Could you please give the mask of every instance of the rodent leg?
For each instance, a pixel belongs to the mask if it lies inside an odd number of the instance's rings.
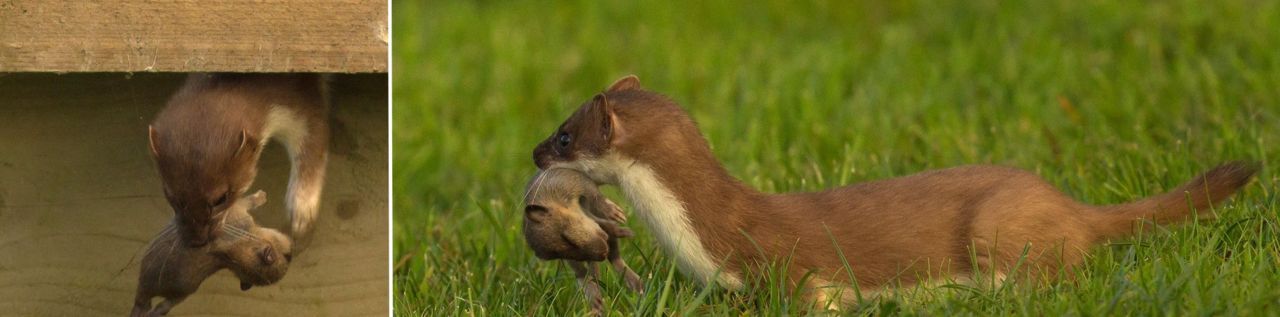
[[[130,315],[132,317],[146,317],[151,309],[151,297],[144,298],[140,297],[135,299],[135,303],[132,311]]]
[[[583,290],[586,298],[590,305],[590,314],[593,316],[601,316],[603,311],[603,301],[602,292],[598,284],[598,272],[595,263],[566,260],[575,273],[576,278],[580,286]]]
[[[621,207],[607,198],[599,192],[590,192],[584,194],[583,199],[584,207],[587,209],[588,215],[599,220],[613,221],[620,223],[625,223],[627,218]]]
[[[151,311],[150,316],[154,317],[161,316],[166,316],[173,307],[185,300],[186,296],[171,298],[165,298],[165,300],[160,303]]]
[[[617,238],[611,238],[608,240],[609,248],[608,258],[614,270],[621,275],[628,288],[634,292],[644,294],[644,285],[641,279],[625,262],[621,257],[619,249],[619,243]]]

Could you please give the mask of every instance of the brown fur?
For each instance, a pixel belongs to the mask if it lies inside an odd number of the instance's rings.
[[[808,272],[815,273],[808,286],[827,283],[846,285],[853,279],[862,290],[874,290],[899,283],[906,285],[946,278],[977,280],[994,273],[1038,280],[1062,272],[1069,276],[1072,267],[1082,262],[1089,248],[1111,238],[1124,238],[1142,221],[1173,225],[1189,218],[1192,208],[1202,215],[1210,215],[1210,204],[1223,200],[1247,183],[1258,168],[1252,164],[1233,162],[1215,168],[1169,193],[1121,205],[1095,206],[1075,201],[1036,175],[1017,169],[994,166],[969,166],[929,171],[903,177],[869,182],[817,192],[774,194],[760,193],[734,178],[719,164],[693,120],[675,102],[642,88],[633,76],[620,81],[585,104],[532,152],[539,168],[567,167],[581,169],[599,183],[620,184],[624,168],[649,167],[676,197],[703,246],[728,274],[740,274],[790,256],[790,277],[795,284]],[[617,157],[629,163],[621,167],[578,164],[580,160],[602,160]],[[571,141],[562,146],[563,134]]]
[[[240,279],[242,291],[254,286],[270,285],[283,278],[292,259],[292,242],[279,231],[257,226],[247,210],[263,205],[266,199],[264,192],[258,191],[229,207],[230,223],[224,229],[244,231],[240,235],[228,234],[203,247],[191,248],[179,243],[179,237],[172,224],[164,228],[148,247],[142,262],[132,316],[162,316],[197,290],[205,279],[222,269],[229,269]],[[153,297],[161,297],[165,300],[153,310],[152,303]]]
[[[563,259],[570,265],[591,306],[592,315],[601,315],[603,307],[603,298],[598,285],[598,273],[594,262],[608,260],[633,291],[643,292],[643,284],[640,278],[621,258],[618,239],[634,235],[629,229],[618,224],[627,221],[621,208],[606,198],[592,181],[577,171],[565,169],[552,169],[539,172],[527,186],[525,202],[525,218],[523,230],[527,243],[539,258],[546,260]]]
[[[151,153],[157,164],[166,197],[178,218],[177,225],[183,241],[192,246],[200,246],[215,238],[227,207],[232,205],[252,184],[257,173],[257,163],[266,139],[276,138],[286,145],[293,163],[287,202],[293,222],[293,236],[305,235],[315,217],[319,193],[323,183],[328,141],[326,90],[324,81],[319,75],[269,74],[192,74],[156,118],[149,131]],[[270,121],[273,108],[285,109],[303,123],[298,128],[306,134],[297,140],[271,133],[288,134],[268,129],[282,121]]]

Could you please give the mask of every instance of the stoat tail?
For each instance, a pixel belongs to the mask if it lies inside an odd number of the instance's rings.
[[[1210,208],[1236,192],[1250,181],[1260,167],[1257,163],[1237,161],[1223,164],[1214,168],[1172,191],[1129,203],[1099,207],[1092,224],[1101,238],[1121,238],[1134,234],[1143,222],[1149,228],[1152,222],[1161,225],[1175,224],[1192,219],[1192,215],[1202,218],[1210,218],[1214,216]]]

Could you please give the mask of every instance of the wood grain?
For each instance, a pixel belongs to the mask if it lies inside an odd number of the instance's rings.
[[[387,71],[388,27],[386,0],[228,0],[204,1],[186,0],[109,0],[87,1],[0,0],[0,72],[190,72],[203,71],[248,72],[326,72],[347,73]]]
[[[181,74],[72,74],[8,74],[0,77],[0,149],[0,315],[73,316],[121,316],[129,312],[136,285],[140,253],[149,240],[172,218],[147,148],[146,126],[183,78]],[[328,176],[313,246],[297,256],[285,278],[276,285],[239,291],[237,279],[225,270],[205,282],[199,291],[173,311],[173,315],[307,316],[385,316],[388,312],[387,189],[387,117],[386,74],[338,75],[333,85],[334,127]],[[262,225],[275,228],[288,227],[283,204],[289,166],[283,147],[271,143],[263,154],[259,177],[252,188],[266,190],[269,202],[253,213]]]

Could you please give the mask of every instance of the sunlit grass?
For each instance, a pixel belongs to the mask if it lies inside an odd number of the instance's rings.
[[[1263,175],[1230,204],[1220,207],[1221,218],[1099,247],[1077,280],[1033,288],[939,290],[937,295],[867,302],[848,313],[1074,315],[1241,315],[1280,311],[1280,214],[1275,186],[1280,110],[1280,2],[1242,1],[1167,1],[1145,4],[1117,1],[1059,1],[1024,3],[972,1],[801,4],[781,1],[748,5],[733,1],[691,2],[668,6],[644,2],[394,2],[394,98],[393,121],[395,308],[398,313],[424,315],[578,315],[588,310],[568,268],[558,263],[537,261],[520,237],[520,191],[534,170],[530,151],[578,105],[624,74],[638,74],[645,87],[671,96],[691,113],[730,172],[758,189],[773,192],[819,189],[964,164],[1004,164],[1034,171],[1080,200],[1097,204],[1123,202],[1169,189],[1218,163],[1236,158],[1262,161]],[[602,267],[607,307],[621,315],[790,315],[807,313],[810,303],[799,301],[780,282],[737,293],[698,287],[680,275],[641,222],[630,223],[639,235],[623,243],[626,259],[647,281],[646,295],[629,294],[612,271]]]

